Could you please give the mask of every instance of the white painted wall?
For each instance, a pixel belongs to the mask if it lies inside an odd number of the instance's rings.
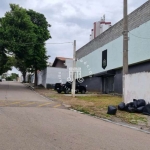
[[[88,64],[91,69],[92,73],[94,74],[117,68],[122,67],[123,61],[123,37],[121,36],[115,40],[101,47],[89,54],[82,58],[82,60]],[[147,38],[150,38],[150,21],[148,21],[148,22],[129,32],[129,64],[131,64],[139,62],[150,59],[150,39]],[[79,67],[81,67],[82,75],[82,77],[88,76],[89,75],[89,71],[85,65],[85,64],[79,61],[77,63],[78,68]],[[102,66],[102,51],[106,50],[107,48],[107,65],[106,69],[103,69]]]
[[[47,68],[43,70],[42,73],[42,86],[43,84],[46,89],[46,84],[47,72]]]
[[[69,68],[72,67],[73,63],[73,60],[71,59],[66,59],[65,63],[67,68],[62,68],[48,67],[45,69],[39,72],[38,73],[38,85],[42,84],[46,89],[46,84],[64,83],[66,83],[67,79],[69,76]]]
[[[69,77],[69,73],[68,69],[63,68],[59,68],[49,67],[48,66],[47,71],[46,84],[50,84],[61,83],[63,82],[64,84],[66,82],[68,77]]]
[[[68,68],[73,67],[73,59],[66,59],[65,63],[67,67]]]
[[[140,72],[142,73],[131,74],[125,75],[125,103],[132,102],[134,98],[135,99],[144,99],[147,103],[150,102],[150,73],[148,72]]]
[[[96,32],[96,36],[95,36],[96,38],[99,34],[100,36],[100,21],[99,21],[97,22],[96,23],[96,30],[95,28]]]

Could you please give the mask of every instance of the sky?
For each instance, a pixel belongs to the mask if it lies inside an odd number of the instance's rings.
[[[113,25],[117,22],[123,18],[123,0],[67,0],[0,0],[0,17],[4,16],[6,12],[10,10],[9,3],[18,4],[22,7],[28,9],[32,9],[40,13],[44,14],[51,27],[49,28],[52,38],[45,42],[49,44],[47,44],[46,43],[47,55],[51,56],[48,61],[52,63],[53,63],[55,57],[65,57],[69,58],[73,57],[73,41],[76,40],[77,48],[77,50],[89,42],[89,35],[91,34],[91,30],[93,27],[93,23],[100,20],[105,13],[106,21],[113,23],[111,24]],[[148,0],[128,0],[128,13],[129,13],[133,11],[140,6],[146,2]],[[51,43],[64,43],[66,42],[70,42],[72,43],[60,44],[50,44]]]

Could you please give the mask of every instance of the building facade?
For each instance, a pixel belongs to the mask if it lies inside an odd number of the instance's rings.
[[[87,86],[87,89],[104,93],[122,93],[122,77],[123,55],[123,34],[122,36],[123,28],[123,19],[114,25],[85,45],[77,51],[77,66],[81,68],[82,72],[82,77],[84,78],[84,82],[82,84]],[[128,53],[129,57],[129,73],[135,73],[145,71],[150,71],[150,14],[150,1],[148,1],[140,7],[131,13],[130,12],[128,20],[129,24],[129,49]]]
[[[94,22],[93,27],[93,29],[91,29],[90,40],[91,41],[92,40],[101,34],[109,28],[111,27],[111,22],[106,22],[105,19],[105,14],[101,19],[100,21],[96,22]]]
[[[54,61],[54,62],[51,67],[48,67],[38,73],[38,85],[42,85],[46,88],[53,88],[56,83],[66,83],[67,79],[69,75],[69,68],[72,67],[73,61],[71,58],[57,57],[56,57]]]

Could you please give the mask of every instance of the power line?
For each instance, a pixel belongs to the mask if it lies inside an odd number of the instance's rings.
[[[70,44],[68,43],[73,44],[73,42],[72,42],[66,42],[62,43],[44,43],[47,44]]]
[[[138,38],[147,40],[150,39],[148,36],[148,38],[142,37],[135,35],[130,32],[128,33],[133,36]]]
[[[73,44],[73,42],[67,42],[53,43],[21,43],[9,41],[3,41],[4,43],[8,43],[20,45],[30,45],[43,44],[52,44],[52,45],[56,44],[60,45],[61,44]]]

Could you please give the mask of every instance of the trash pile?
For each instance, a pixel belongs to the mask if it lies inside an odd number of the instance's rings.
[[[149,102],[147,105],[145,101],[146,100],[140,99],[133,99],[133,102],[128,103],[126,104],[123,102],[121,102],[118,106],[118,110],[130,112],[128,113],[142,113],[146,115],[150,115],[150,106]],[[117,111],[117,107],[113,106],[108,106],[108,110],[107,114],[114,115],[115,115]]]

